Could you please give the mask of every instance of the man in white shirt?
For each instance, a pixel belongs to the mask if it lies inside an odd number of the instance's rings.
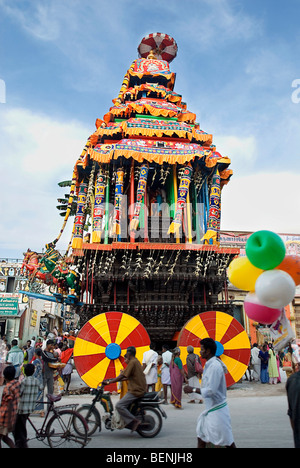
[[[253,367],[253,379],[257,381],[260,381],[261,361],[259,357],[258,358],[260,350],[259,349],[257,343],[254,343],[252,348],[251,351],[251,363]]]
[[[198,448],[206,448],[209,443],[217,447],[226,447],[235,448],[231,425],[231,419],[226,399],[227,393],[225,374],[227,370],[223,362],[215,356],[217,347],[215,341],[210,338],[206,338],[200,341],[201,351],[201,357],[206,360],[202,377],[201,390],[188,386],[184,388],[184,393],[200,393],[204,399],[205,407],[205,411],[201,413],[198,419],[196,429],[198,441]]]
[[[20,376],[21,372],[21,367],[23,363],[24,357],[23,351],[19,348],[18,344],[18,340],[14,339],[13,339],[11,344],[12,346],[6,357],[6,364],[14,366],[15,370],[15,376],[16,380]]]
[[[154,349],[153,350],[154,346],[151,342],[150,346],[150,350],[144,352],[143,356],[142,365],[146,379],[148,393],[150,391],[155,391],[155,383],[156,385],[158,379],[157,372],[157,364],[158,354]]]
[[[169,350],[169,349],[168,345],[163,345],[162,348],[162,358],[163,362],[161,370],[161,381],[163,386],[164,398],[164,404],[168,404],[167,397],[168,387],[170,387],[171,386],[170,369],[169,369],[172,357],[172,353]]]

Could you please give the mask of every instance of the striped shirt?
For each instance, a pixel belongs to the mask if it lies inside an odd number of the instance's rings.
[[[32,376],[28,376],[21,382],[20,391],[21,396],[20,398],[18,412],[20,414],[30,414],[35,410],[37,397],[40,391],[43,390],[43,386],[38,379]]]
[[[11,431],[13,428],[17,414],[20,392],[20,383],[16,380],[12,380],[6,384],[3,390],[1,403],[0,408],[0,428],[2,427],[7,428]]]

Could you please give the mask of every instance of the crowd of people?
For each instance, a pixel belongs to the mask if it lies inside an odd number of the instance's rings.
[[[254,343],[251,350],[251,359],[249,367],[249,374],[250,380],[272,385],[282,382],[280,368],[286,373],[287,378],[299,370],[300,359],[298,346],[296,343],[292,342],[283,350],[278,353],[274,348],[273,343],[269,342],[266,342],[261,345]],[[248,376],[246,372],[246,380]]]
[[[146,391],[153,389],[153,385],[160,384],[163,388],[165,399],[164,403],[168,404],[167,394],[169,386],[171,390],[170,401],[176,408],[182,408],[181,403],[183,384],[185,382],[184,392],[191,397],[190,402],[195,402],[195,398],[205,400],[206,409],[199,416],[196,429],[199,448],[205,448],[209,446],[218,446],[235,448],[232,432],[230,415],[226,399],[227,392],[225,375],[226,367],[216,355],[217,346],[214,340],[210,338],[206,338],[200,341],[201,357],[207,361],[203,370],[198,356],[195,354],[192,346],[188,346],[187,366],[188,372],[184,370],[182,361],[180,357],[181,352],[179,348],[175,348],[172,353],[165,344],[162,349],[161,359],[151,344],[150,350],[145,352],[141,364],[136,357],[136,349],[132,346],[128,348],[124,357],[127,366],[117,377],[104,380],[103,385],[127,382],[127,390],[117,403],[115,409],[129,428],[134,432],[142,422],[135,415],[130,412],[130,405],[137,399],[143,397]],[[199,376],[202,376],[202,386],[199,385]]]
[[[161,353],[156,352],[153,345],[143,355],[141,364],[136,358],[136,351],[134,347],[128,348],[125,357],[126,366],[116,378],[106,380],[105,384],[116,382],[121,384],[120,400],[115,407],[126,423],[132,422],[134,431],[141,422],[132,415],[128,409],[128,403],[144,395],[147,390],[161,392],[165,405],[172,404],[177,409],[182,409],[182,393],[187,394],[189,403],[205,403],[205,410],[201,412],[197,424],[198,447],[217,446],[235,447],[232,433],[230,416],[226,400],[226,383],[225,378],[226,368],[220,359],[216,357],[216,343],[210,337],[200,341],[201,349],[201,357],[207,361],[203,370],[200,358],[191,346],[187,347],[186,366],[183,366],[180,347],[171,351],[167,345],[163,345]],[[2,440],[10,447],[27,448],[26,422],[31,413],[44,414],[44,394],[60,394],[68,389],[73,368],[72,359],[75,337],[74,333],[61,335],[53,333],[42,339],[30,339],[21,350],[16,339],[9,345],[4,336],[0,341],[0,385],[4,385],[0,410],[0,449]],[[287,387],[290,417],[295,436],[295,446],[300,446],[300,409],[300,372],[300,359],[298,345],[292,343],[278,355],[272,343],[265,343],[259,347],[256,343],[251,348],[250,378],[263,383],[275,384],[281,380],[280,367],[287,372],[288,382]],[[14,435],[14,440],[10,437],[10,433]]]
[[[186,347],[188,353],[185,370],[180,356],[182,352],[177,347],[171,351],[167,344],[163,345],[161,355],[156,352],[152,344],[150,344],[150,350],[145,352],[143,356],[142,365],[146,380],[148,391],[154,391],[161,392],[164,400],[165,405],[169,404],[168,400],[178,409],[182,409],[182,401],[183,383],[188,384],[194,388],[200,388],[199,380],[203,372],[203,370],[199,356],[195,355],[193,346]],[[202,402],[201,397],[194,392],[195,394],[189,397],[189,403]]]
[[[21,349],[17,339],[13,339],[11,343],[8,343],[5,336],[0,339],[0,386],[5,385],[2,392],[2,398],[0,408],[0,449],[2,441],[12,448],[27,448],[27,439],[26,422],[32,412],[44,417],[45,413],[44,404],[44,393],[53,395],[68,392],[73,370],[72,356],[75,338],[74,333],[59,334],[55,330],[46,336],[37,339],[33,336]],[[14,440],[8,436],[12,431]]]

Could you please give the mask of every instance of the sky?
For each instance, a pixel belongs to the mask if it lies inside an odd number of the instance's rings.
[[[178,54],[170,66],[176,74],[175,91],[182,95],[190,111],[196,113],[201,129],[213,135],[213,142],[222,155],[230,157],[233,176],[222,192],[221,230],[253,231],[267,229],[279,233],[300,234],[300,59],[299,0],[255,0],[154,0],[150,2],[119,0],[0,0],[0,159],[1,167],[0,228],[0,257],[21,258],[27,249],[39,251],[59,234],[63,219],[56,208],[58,198],[68,192],[58,186],[58,182],[71,179],[74,165],[88,138],[95,131],[95,121],[106,114],[120,90],[123,78],[132,61],[138,57],[137,48],[142,38],[151,32],[163,32],[173,36],[178,45]],[[63,250],[69,242],[71,225],[56,247]]]

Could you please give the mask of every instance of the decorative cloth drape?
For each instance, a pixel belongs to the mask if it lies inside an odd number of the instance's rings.
[[[191,164],[189,164],[185,167],[180,179],[176,208],[174,219],[169,228],[168,234],[178,232],[181,226],[182,222],[183,211],[186,204],[187,195],[189,191],[189,187],[191,182],[193,171]]]
[[[133,217],[130,223],[130,230],[136,230],[139,224],[139,217],[142,201],[144,196],[146,192],[147,182],[147,178],[149,169],[149,165],[147,162],[141,165],[137,191],[137,200],[135,206]]]
[[[85,220],[85,209],[88,184],[84,179],[79,186],[78,200],[77,203],[77,209],[75,219],[74,233],[73,237],[72,246],[73,249],[81,249],[83,242],[83,231]]]
[[[114,208],[113,223],[113,227],[112,231],[113,235],[120,235],[121,233],[121,204],[123,195],[124,173],[124,169],[120,167],[117,171],[116,177],[115,194]]]
[[[95,193],[95,198],[93,215],[92,238],[92,243],[98,243],[101,241],[102,227],[103,219],[105,211],[105,195],[106,177],[101,168],[100,168],[96,182]]]
[[[220,202],[221,198],[220,179],[220,174],[217,168],[212,179],[212,184],[210,193],[209,206],[209,217],[207,227],[207,231],[201,239],[205,242],[214,244],[218,244],[218,232],[220,228]]]

